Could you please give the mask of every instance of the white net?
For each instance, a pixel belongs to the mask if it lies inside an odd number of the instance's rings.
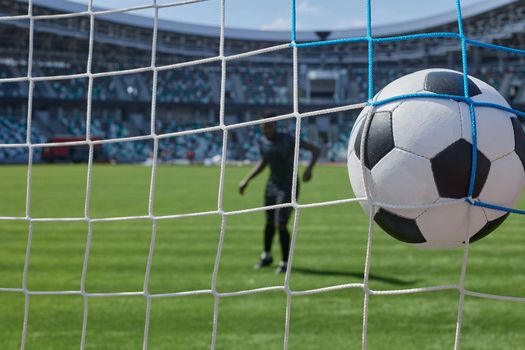
[[[139,296],[145,297],[147,305],[142,348],[148,349],[152,299],[194,295],[212,295],[214,299],[213,327],[210,348],[214,349],[216,345],[221,298],[276,291],[284,292],[287,297],[283,348],[288,349],[293,299],[297,296],[331,292],[344,289],[358,289],[364,292],[362,339],[362,349],[367,347],[368,307],[371,296],[410,294],[446,290],[458,290],[459,296],[455,343],[455,348],[459,348],[462,325],[462,310],[465,295],[476,297],[521,302],[525,302],[525,298],[480,293],[465,289],[465,279],[468,257],[468,245],[465,244],[461,273],[457,284],[432,286],[420,288],[392,290],[373,290],[369,288],[369,282],[374,222],[369,217],[368,236],[363,282],[351,283],[310,290],[292,290],[290,283],[299,222],[303,209],[363,201],[367,201],[372,205],[379,205],[368,198],[353,198],[305,204],[297,203],[296,187],[299,159],[299,145],[302,121],[307,118],[334,113],[361,109],[366,106],[367,102],[308,112],[299,112],[298,63],[298,47],[295,43],[295,2],[292,36],[292,42],[263,49],[229,56],[225,56],[225,0],[221,0],[220,44],[218,56],[180,63],[160,66],[156,63],[158,23],[159,9],[184,5],[202,1],[196,0],[159,4],[155,0],[149,5],[100,11],[95,11],[93,0],[89,0],[86,12],[45,15],[33,15],[33,2],[29,0],[27,15],[9,16],[0,17],[0,21],[29,20],[29,54],[27,58],[28,68],[27,76],[16,78],[1,78],[0,83],[29,82],[26,142],[22,143],[1,144],[0,148],[27,148],[29,153],[25,217],[0,217],[0,220],[29,222],[29,230],[23,274],[22,288],[0,288],[1,293],[22,293],[25,297],[24,316],[21,349],[25,349],[28,336],[29,304],[33,295],[80,295],[84,301],[81,349],[85,349],[90,299],[102,297]],[[280,120],[295,120],[295,147],[292,198],[291,203],[231,211],[226,211],[223,206],[224,180],[229,133],[235,129]],[[283,285],[222,293],[217,290],[217,279],[229,217],[242,214],[260,212],[289,206],[294,209],[292,238],[288,268]],[[186,135],[202,134],[209,132],[222,132],[222,151],[217,210],[160,216],[154,213],[156,176],[159,153],[159,143],[162,139]],[[163,294],[150,293],[148,289],[153,258],[155,254],[157,223],[163,220],[176,219],[216,215],[221,217],[221,227],[210,289]],[[231,62],[249,57],[291,48],[293,57],[293,113],[268,118],[233,124],[225,124],[226,67]],[[119,217],[92,218],[91,209],[92,180],[95,146],[126,141],[138,141],[149,140],[153,142],[153,151],[147,215]],[[114,222],[132,220],[151,220],[152,228],[151,240],[144,278],[143,291],[104,293],[91,293],[85,290],[92,238],[93,224],[100,222]],[[219,125],[167,133],[156,133],[156,101],[158,77],[159,72],[216,62],[221,64],[220,112]],[[33,157],[35,150],[46,147],[87,146],[89,150],[84,216],[80,217],[60,218],[33,217],[31,212]],[[33,224],[39,222],[85,222],[89,228],[79,290],[38,291],[29,289],[27,280],[33,234]],[[93,87],[95,79],[151,71],[153,78],[150,128],[152,132],[147,135],[106,139],[93,139],[91,130],[92,124]],[[92,72],[95,20],[98,16],[144,9],[154,10],[151,65],[139,68],[99,73]],[[36,82],[73,79],[88,78],[86,133],[86,141],[47,143],[33,142],[31,133],[33,94]],[[37,77],[32,75],[34,44],[34,23],[39,20],[64,18],[88,16],[90,25],[87,67],[85,73],[54,76]],[[370,1],[368,1],[368,33],[364,41],[371,43],[370,10]],[[459,37],[465,46],[465,38],[461,32]],[[373,93],[373,84],[369,84],[370,89],[369,98]],[[370,69],[374,69],[370,60]]]

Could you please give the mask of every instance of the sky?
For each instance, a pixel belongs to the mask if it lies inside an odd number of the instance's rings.
[[[365,0],[297,0],[297,25],[299,30],[323,30],[345,29],[365,26],[366,17]],[[289,30],[291,19],[291,0],[226,0],[226,27],[266,30]],[[422,18],[456,9],[456,0],[372,0],[372,24],[376,25],[396,23],[408,20]],[[161,18],[198,24],[219,25],[220,17],[220,0],[208,0],[204,2],[162,9],[158,12]],[[122,8],[150,4],[153,0],[93,0],[94,6],[108,8]],[[152,9],[130,12],[139,15],[152,16]],[[461,0],[462,6],[468,6],[481,0]],[[158,4],[172,3],[177,0],[157,0]],[[86,5],[88,0],[70,0]]]

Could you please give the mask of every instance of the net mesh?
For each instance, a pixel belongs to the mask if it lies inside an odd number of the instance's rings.
[[[159,9],[200,2],[206,0],[191,0],[160,4],[155,0],[151,4],[110,10],[94,10],[93,0],[89,0],[87,11],[83,12],[46,15],[33,15],[33,1],[28,0],[28,15],[0,17],[0,21],[29,20],[29,48],[27,76],[15,78],[1,78],[0,83],[17,82],[29,82],[26,143],[0,144],[1,148],[26,147],[29,153],[25,213],[24,217],[0,217],[0,220],[29,222],[29,229],[23,273],[22,288],[0,288],[0,292],[24,293],[25,299],[21,349],[25,349],[27,340],[30,297],[34,295],[81,295],[84,301],[81,349],[85,349],[88,320],[89,302],[91,298],[115,296],[143,296],[146,300],[146,316],[144,329],[143,348],[147,350],[152,299],[194,295],[212,295],[214,299],[213,327],[210,348],[215,348],[219,318],[219,303],[221,298],[276,291],[285,292],[287,297],[283,348],[288,349],[292,301],[294,296],[324,293],[351,288],[363,290],[364,298],[362,337],[362,349],[367,347],[368,304],[371,296],[408,294],[447,290],[459,290],[459,297],[454,349],[459,348],[461,335],[464,296],[520,302],[525,302],[525,298],[481,293],[465,289],[465,282],[469,245],[465,243],[461,272],[457,284],[393,290],[373,290],[369,288],[369,281],[374,223],[371,213],[369,221],[363,282],[338,285],[309,290],[291,290],[290,282],[299,221],[302,209],[363,201],[367,201],[373,208],[384,204],[372,201],[369,195],[369,182],[365,181],[366,198],[353,198],[305,204],[298,204],[296,189],[299,158],[299,144],[302,120],[314,116],[361,109],[367,106],[376,106],[402,99],[415,98],[445,98],[467,103],[471,112],[473,151],[471,178],[468,197],[464,199],[474,205],[521,214],[525,214],[522,210],[501,207],[471,199],[476,171],[476,126],[475,107],[490,107],[504,110],[525,118],[525,113],[504,106],[475,102],[469,98],[467,79],[468,65],[466,52],[468,46],[476,46],[525,56],[525,50],[517,49],[480,42],[468,38],[464,35],[460,0],[456,4],[459,33],[442,32],[386,37],[372,37],[371,0],[366,0],[367,26],[366,36],[343,39],[296,43],[296,1],[292,0],[292,18],[291,39],[289,43],[229,56],[225,56],[225,0],[221,0],[220,42],[219,56],[162,66],[156,65],[156,53]],[[224,211],[223,206],[224,177],[228,144],[228,135],[233,129],[286,119],[295,121],[295,147],[291,203],[231,211]],[[288,266],[283,285],[224,293],[217,291],[217,280],[228,219],[231,216],[262,211],[290,206],[294,209],[293,228]],[[416,94],[399,96],[385,100],[372,102],[374,91],[374,44],[383,42],[412,40],[426,38],[456,38],[461,44],[464,79],[464,96],[454,96],[434,94]],[[160,216],[154,214],[154,204],[155,184],[160,140],[177,136],[206,133],[213,131],[222,132],[222,151],[217,209],[212,211]],[[160,220],[217,215],[221,218],[220,236],[215,259],[211,285],[209,289],[165,294],[152,294],[148,289],[152,262],[155,251],[157,225]],[[298,65],[298,52],[301,48],[352,42],[368,42],[368,102],[306,112],[299,112]],[[120,217],[91,218],[90,201],[92,181],[94,149],[96,145],[120,142],[153,140],[153,156],[149,194],[148,215]],[[291,48],[293,53],[293,112],[270,118],[226,125],[224,120],[226,79],[226,67],[229,62],[248,57]],[[110,221],[151,220],[152,233],[142,291],[106,293],[88,293],[85,287],[92,237],[93,223]],[[220,61],[221,67],[220,116],[219,124],[215,126],[168,133],[156,133],[156,101],[158,72]],[[46,147],[73,146],[88,145],[89,151],[84,217],[58,218],[43,218],[33,217],[30,209],[34,150]],[[110,139],[91,139],[91,118],[94,79],[141,72],[152,72],[153,78],[151,112],[151,134],[147,135]],[[42,291],[30,290],[27,285],[27,279],[33,233],[33,223],[38,222],[87,222],[88,234],[81,276],[80,290]],[[71,79],[88,78],[86,133],[86,141],[48,143],[32,143],[31,132],[33,93],[36,82]],[[92,73],[95,17],[103,15],[126,12],[153,8],[154,14],[151,66],[99,73]],[[37,20],[74,17],[89,16],[90,24],[87,68],[85,73],[42,77],[33,76],[34,27]]]

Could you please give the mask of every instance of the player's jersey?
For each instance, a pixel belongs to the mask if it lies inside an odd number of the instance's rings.
[[[260,141],[260,150],[261,156],[265,158],[270,168],[270,176],[268,184],[270,187],[274,186],[279,188],[279,189],[291,191],[293,175],[294,150],[295,144],[295,138],[288,134],[278,133],[271,140],[262,135]]]

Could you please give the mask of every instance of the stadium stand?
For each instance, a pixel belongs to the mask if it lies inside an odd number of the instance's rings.
[[[0,143],[11,144],[18,144],[25,143],[26,137],[27,124],[26,119],[19,115],[9,114],[0,114]],[[28,159],[28,150],[24,147],[15,147],[11,148],[0,148],[0,163],[27,163]],[[34,143],[41,143],[46,141],[45,137],[40,136],[36,130],[30,134]],[[34,159],[39,160],[43,149],[38,148],[34,150]]]
[[[212,101],[218,102],[219,98],[220,80],[220,70],[212,69],[208,67],[202,68],[191,67],[186,69],[176,70],[169,70],[160,74],[159,75],[157,94],[157,99],[159,102],[172,103],[197,103],[206,104]],[[150,89],[150,95],[151,93],[152,82],[149,78],[145,83]]]
[[[366,101],[368,75],[366,42],[301,49],[299,55],[299,92],[301,109],[323,108]],[[212,125],[218,114],[220,89],[220,64],[207,64],[159,71],[157,86],[157,133],[165,133]],[[270,107],[280,113],[288,113],[292,101],[291,58],[290,49],[233,62],[228,65],[226,87],[227,111],[238,121],[249,120],[250,116]],[[117,138],[150,133],[150,109],[153,81],[152,72],[142,72],[94,79],[92,99],[94,106],[91,133],[94,137]],[[45,142],[59,135],[83,137],[86,130],[87,77],[41,81],[34,84],[31,142]],[[121,13],[97,17],[92,72],[102,72],[151,66],[151,19]],[[86,49],[89,36],[89,20],[83,15],[66,20],[42,21],[35,25],[35,49],[32,75],[37,76],[59,76],[86,72]],[[440,38],[383,43],[375,47],[375,85],[377,91],[391,81],[400,76],[422,68],[444,66],[461,70],[461,57],[457,40]],[[508,46],[525,43],[525,2],[513,0],[485,1],[464,9],[464,26],[467,37],[481,41]],[[159,20],[157,66],[215,56],[219,45],[218,28]],[[487,49],[471,48],[469,52],[470,74],[477,76],[494,86],[518,109],[525,107],[525,62],[521,56],[502,53]],[[28,90],[26,82],[0,83],[0,98],[4,109],[20,111],[0,113],[0,141],[7,143],[25,143]],[[339,113],[322,122],[304,123],[303,134],[322,146],[324,161],[339,161],[344,159],[347,139],[354,115]],[[0,24],[2,39],[0,45],[4,54],[0,62],[0,79],[27,76],[28,42],[8,40],[15,33],[19,37],[27,36],[30,21],[5,21]],[[187,158],[188,151],[194,152],[194,160],[201,161],[221,153],[221,135],[206,134],[164,139],[160,145],[161,160],[168,161]],[[252,30],[226,29],[226,55],[269,47],[289,40],[289,32],[262,33]],[[374,36],[443,31],[458,31],[455,13],[449,12],[401,25],[375,27]],[[151,145],[146,142],[118,142],[103,146],[104,159],[119,162],[142,162],[151,154]],[[228,150],[228,158],[238,160],[253,160],[257,158],[257,147],[252,141],[259,132],[257,128],[237,129]],[[33,15],[81,11],[78,4],[63,0],[52,1],[33,0]],[[314,71],[333,73],[335,91],[315,97],[315,84],[309,73]],[[27,3],[21,0],[0,0],[0,14],[14,15],[27,12]],[[0,151],[0,162],[24,162],[28,152],[21,148],[5,148]],[[327,32],[326,40],[364,35],[364,28]],[[316,32],[298,32],[298,41],[320,40]],[[35,162],[41,161],[39,149],[35,154]]]
[[[262,105],[286,105],[291,103],[291,89],[292,83],[291,79],[290,68],[278,67],[239,67],[233,71],[234,79],[239,79],[240,87],[236,93],[238,97],[236,102],[249,104]]]

